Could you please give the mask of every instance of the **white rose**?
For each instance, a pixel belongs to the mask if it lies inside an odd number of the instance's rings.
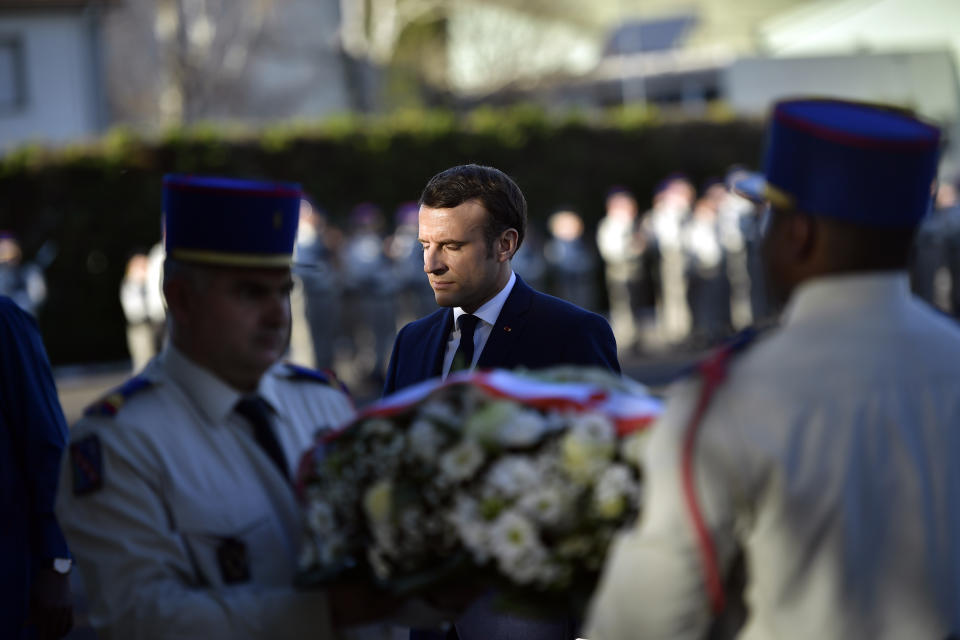
[[[537,529],[530,520],[517,511],[509,510],[501,514],[490,528],[491,544],[500,571],[519,584],[529,584],[539,581],[544,577],[548,562],[548,554],[539,539]]]
[[[518,456],[508,456],[495,461],[485,476],[484,488],[505,497],[515,497],[523,494],[535,488],[540,482],[541,478],[535,465],[529,458]]]
[[[505,510],[490,527],[491,540],[494,553],[501,566],[510,564],[520,561],[522,557],[535,549],[539,544],[536,528],[530,520],[520,513],[514,510]]]
[[[547,423],[539,412],[527,409],[517,411],[511,415],[508,422],[501,425],[498,434],[500,445],[506,447],[528,447],[538,442],[546,431]]]
[[[480,506],[476,500],[463,496],[459,496],[453,509],[447,513],[447,520],[457,532],[464,547],[471,552],[475,560],[479,565],[485,562],[491,557],[492,551],[489,529],[481,515]]]
[[[459,482],[471,478],[484,462],[484,451],[475,441],[467,439],[446,451],[440,458],[440,469],[443,476],[450,481]]]
[[[433,461],[436,457],[442,442],[442,436],[432,422],[422,419],[416,419],[412,424],[407,435],[408,442],[415,457],[423,461]]]
[[[563,493],[555,487],[545,486],[523,495],[518,504],[519,509],[535,521],[547,525],[555,525],[566,515],[564,510],[565,502]]]
[[[638,488],[626,466],[617,464],[609,467],[602,472],[594,488],[593,497],[593,508],[597,514],[606,519],[615,519],[622,515],[630,501],[637,499]]]
[[[306,517],[307,523],[311,531],[321,536],[334,532],[337,528],[337,524],[335,519],[333,510],[329,504],[319,500],[309,501],[307,508]]]
[[[613,425],[606,417],[599,414],[584,414],[573,419],[571,427],[561,440],[562,460],[562,468],[574,479],[583,482],[591,479],[604,469],[615,453],[615,433]]]
[[[491,400],[481,404],[467,419],[465,425],[465,433],[471,438],[489,447],[496,447],[501,442],[501,432],[524,410],[513,401],[503,400]]]

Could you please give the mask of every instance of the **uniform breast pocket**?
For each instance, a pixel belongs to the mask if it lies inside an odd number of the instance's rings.
[[[294,566],[282,540],[279,526],[268,513],[221,511],[222,505],[200,505],[187,501],[180,501],[172,507],[177,528],[190,554],[192,563],[198,573],[197,583],[214,587],[254,583],[260,585],[288,585],[292,583]]]

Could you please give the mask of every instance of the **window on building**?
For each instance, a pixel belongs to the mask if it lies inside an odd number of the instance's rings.
[[[19,37],[0,35],[0,112],[7,112],[21,110],[26,104],[25,65],[22,41]]]

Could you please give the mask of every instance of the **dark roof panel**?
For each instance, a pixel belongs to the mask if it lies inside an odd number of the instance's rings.
[[[625,55],[673,49],[681,46],[686,35],[698,22],[695,14],[683,14],[664,18],[623,22],[611,33],[604,49],[604,56]]]

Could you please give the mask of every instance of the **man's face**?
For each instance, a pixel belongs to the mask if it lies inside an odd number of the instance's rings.
[[[433,208],[423,205],[419,212],[419,237],[424,253],[424,268],[434,292],[437,304],[443,307],[461,307],[470,314],[498,293],[509,277],[509,260],[513,252],[508,246],[505,251],[500,242],[495,242],[492,250],[488,245],[483,232],[489,213],[476,201],[469,201],[452,208]]]
[[[189,356],[241,391],[254,388],[262,376],[285,352],[289,343],[291,318],[289,296],[293,283],[288,268],[213,268],[203,270],[196,287],[191,287],[182,320],[194,352]]]
[[[20,247],[15,240],[8,238],[0,238],[0,263],[8,263],[14,265],[19,264],[21,257]]]

